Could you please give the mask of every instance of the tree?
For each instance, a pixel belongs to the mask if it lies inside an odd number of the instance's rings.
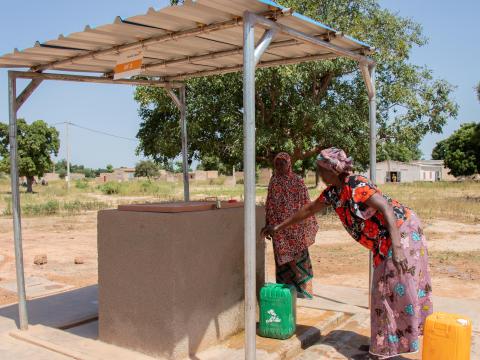
[[[53,127],[48,126],[44,121],[38,120],[29,125],[24,119],[17,119],[18,164],[19,176],[25,176],[27,180],[27,192],[33,192],[32,186],[34,181],[34,176],[41,177],[52,168],[53,163],[51,159],[52,154],[57,156],[60,144],[58,131]],[[0,170],[6,172],[10,173],[9,136],[9,125],[0,122],[0,154],[2,158],[0,161]]]
[[[469,124],[464,124],[448,138],[438,143],[433,150],[432,154],[432,158],[438,160],[444,160],[445,166],[449,168],[453,176],[468,176],[480,172],[480,123],[467,123]]]
[[[477,97],[480,102],[480,82],[479,82],[476,88],[477,96]]]
[[[278,151],[289,151],[296,170],[301,172],[314,166],[313,158],[320,149],[331,146],[342,147],[355,158],[357,166],[364,167],[368,164],[368,100],[361,72],[355,62],[343,58],[330,61],[312,62],[296,65],[256,70],[256,120],[257,134],[256,160],[260,166],[269,166]],[[426,44],[420,25],[380,7],[376,0],[283,0],[281,4],[361,39],[378,48],[373,58],[377,61],[378,125],[378,160],[386,158],[407,161],[420,158],[419,144],[427,133],[440,133],[448,119],[457,115],[457,106],[451,98],[452,86],[445,81],[434,79],[430,70],[410,63],[409,58],[412,47]],[[242,104],[243,100],[241,73],[188,80],[186,84],[189,128],[189,158],[207,162],[213,158],[224,167],[241,169],[243,156]],[[138,87],[135,94],[142,120],[137,136],[140,141],[137,151],[161,163],[166,163],[180,154],[181,146],[178,111],[163,89]]]
[[[109,173],[113,173],[114,171],[113,165],[109,164],[106,166],[106,171]]]
[[[145,177],[149,178],[153,177],[158,176],[159,172],[159,166],[152,161],[151,160],[147,160],[145,161],[141,161],[135,165],[135,172],[134,176],[137,177]]]
[[[77,173],[84,174],[86,178],[95,178],[96,176],[96,170],[89,168],[85,167],[84,165],[70,164],[70,169],[71,173]],[[67,162],[64,158],[55,164],[54,169],[56,173],[58,173],[60,178],[63,179],[66,177],[67,171]],[[103,171],[107,173],[107,170]]]

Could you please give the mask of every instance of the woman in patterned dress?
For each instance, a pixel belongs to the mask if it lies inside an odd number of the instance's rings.
[[[331,148],[322,151],[316,160],[319,173],[324,182],[329,185],[316,200],[306,205],[295,214],[277,225],[265,227],[261,234],[266,235],[275,234],[309,217],[327,207],[333,207],[347,231],[354,239],[373,253],[374,267],[371,301],[371,335],[369,352],[373,358],[384,359],[402,354],[417,352],[419,347],[419,337],[423,332],[425,318],[432,313],[431,286],[428,263],[427,243],[420,220],[412,210],[382,194],[376,186],[364,177],[352,174],[352,161],[341,149]]]
[[[308,249],[315,241],[315,237],[318,230],[318,226],[314,216],[310,216],[298,223],[275,233],[272,238],[276,268],[276,283],[290,284],[296,287],[298,297],[312,298],[312,284],[313,272]],[[277,155],[274,160],[274,173],[270,181],[266,203],[266,225],[273,226],[279,224],[310,202],[308,192],[303,180],[292,171],[290,155],[283,152]]]

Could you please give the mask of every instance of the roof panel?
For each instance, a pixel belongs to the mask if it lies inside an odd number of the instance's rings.
[[[343,36],[327,26],[297,13],[283,14],[278,11],[284,8],[270,0],[198,0],[194,2],[188,1],[185,5],[168,7],[158,10],[151,8],[144,14],[122,19],[117,17],[113,23],[93,28],[88,26],[82,31],[59,37],[28,49],[0,56],[0,67],[30,67],[34,70],[55,70],[112,73],[120,55],[127,51],[144,48],[144,73],[163,76],[167,78],[179,75],[196,76],[206,70],[219,70],[232,71],[242,65],[243,30],[242,19],[243,14],[248,11],[265,16],[274,16],[278,23],[311,36],[318,36],[341,48],[357,52],[370,50],[368,45],[347,36]],[[335,57],[327,48],[300,41],[285,32],[277,34],[268,50],[263,56],[261,66],[269,66],[269,61],[276,65],[283,59],[288,63],[302,61],[308,56],[318,56],[324,54]],[[258,27],[254,34],[257,42],[265,31]]]

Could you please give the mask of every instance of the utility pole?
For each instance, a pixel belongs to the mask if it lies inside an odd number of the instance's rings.
[[[66,176],[67,184],[67,190],[71,189],[70,188],[70,155],[69,136],[69,123],[68,121],[64,124],[66,124],[66,134],[67,160],[67,178]]]

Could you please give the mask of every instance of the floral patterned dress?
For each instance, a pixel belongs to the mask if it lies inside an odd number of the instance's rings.
[[[425,318],[432,313],[431,286],[428,263],[427,242],[419,219],[412,210],[382,194],[374,184],[364,177],[357,175],[346,176],[345,182],[341,188],[330,186],[320,195],[320,201],[333,207],[345,228],[354,239],[373,253],[374,267],[371,301],[371,338],[370,353],[386,358],[396,356],[403,353],[416,352],[419,347],[418,338],[423,332]],[[399,273],[394,265],[392,257],[392,241],[383,214],[366,205],[366,201],[376,193],[383,195],[392,207],[401,236],[401,243],[408,261],[408,270],[406,274]]]

